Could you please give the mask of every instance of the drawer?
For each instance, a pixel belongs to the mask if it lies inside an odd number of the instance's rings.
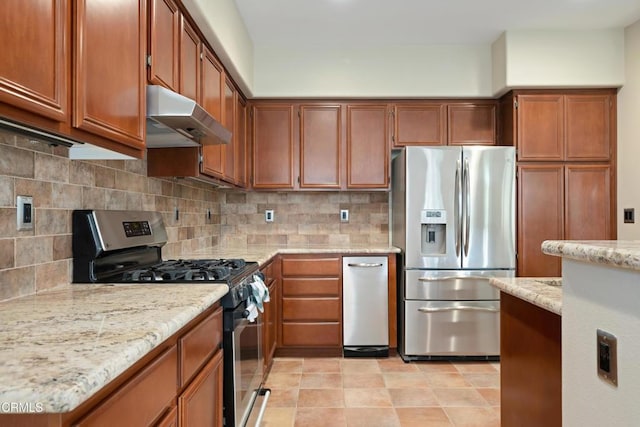
[[[303,321],[340,321],[342,312],[341,307],[341,302],[339,298],[315,298],[311,299],[301,298],[283,298],[282,315],[284,321],[294,320]]]
[[[302,277],[317,276],[323,277],[331,276],[340,277],[341,271],[341,257],[331,257],[329,258],[282,258],[282,276],[304,276]]]
[[[177,346],[173,346],[151,362],[140,372],[134,375],[132,379],[120,388],[75,425],[83,427],[90,426],[103,426],[108,427],[121,424],[125,413],[129,425],[144,426],[149,425],[172,405],[177,391]]]
[[[309,323],[285,322],[282,326],[282,341],[284,346],[317,347],[342,347],[341,330],[341,326],[339,322]]]
[[[222,308],[220,307],[210,315],[184,335],[178,341],[178,346],[180,354],[180,386],[187,384],[192,377],[209,358],[214,353],[219,349],[222,341]]]
[[[339,278],[284,278],[282,281],[283,296],[320,296],[339,297],[341,294],[341,282]]]

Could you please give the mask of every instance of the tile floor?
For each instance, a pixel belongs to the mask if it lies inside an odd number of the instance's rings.
[[[293,426],[316,427],[365,426],[369,427],[414,426],[427,427],[450,426],[500,426],[499,362],[420,362],[404,363],[398,356],[378,359],[356,358],[276,358],[265,385],[272,391],[261,426],[266,427],[284,427]]]

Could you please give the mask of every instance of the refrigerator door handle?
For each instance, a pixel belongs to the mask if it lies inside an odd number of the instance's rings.
[[[424,313],[436,313],[440,312],[461,311],[475,311],[486,312],[499,313],[500,311],[499,309],[482,307],[466,306],[455,306],[451,307],[437,307],[439,308],[421,307],[417,310]]]
[[[457,160],[456,165],[455,177],[454,214],[454,232],[456,237],[455,240],[455,245],[456,257],[460,257],[460,250],[462,235],[462,227],[461,208],[460,210],[461,201],[460,174],[461,165],[460,164],[460,160]]]
[[[468,256],[469,243],[470,229],[470,194],[469,171],[469,161],[465,157],[464,161],[463,182],[464,187],[463,189],[465,197],[464,202],[463,208],[465,217],[465,223],[464,232],[465,236],[464,241],[464,255]]]
[[[488,280],[492,277],[484,276],[444,276],[440,277],[422,277],[418,278],[418,281],[425,282],[451,281],[452,280]]]

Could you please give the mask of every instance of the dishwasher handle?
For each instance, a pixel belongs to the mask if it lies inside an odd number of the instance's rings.
[[[381,263],[348,263],[347,266],[350,267],[359,267],[370,268],[381,267],[384,265]]]
[[[436,307],[438,308],[422,307],[418,308],[418,311],[425,313],[436,313],[440,312],[461,311],[475,311],[486,312],[499,313],[500,311],[499,309],[482,307],[468,306],[455,306],[453,307]]]

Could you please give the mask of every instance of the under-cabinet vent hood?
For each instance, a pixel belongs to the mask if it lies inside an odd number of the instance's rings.
[[[147,90],[147,113],[146,144],[147,148],[179,147],[187,147],[214,144],[228,144],[231,140],[231,132],[193,100],[159,85],[148,85]]]

